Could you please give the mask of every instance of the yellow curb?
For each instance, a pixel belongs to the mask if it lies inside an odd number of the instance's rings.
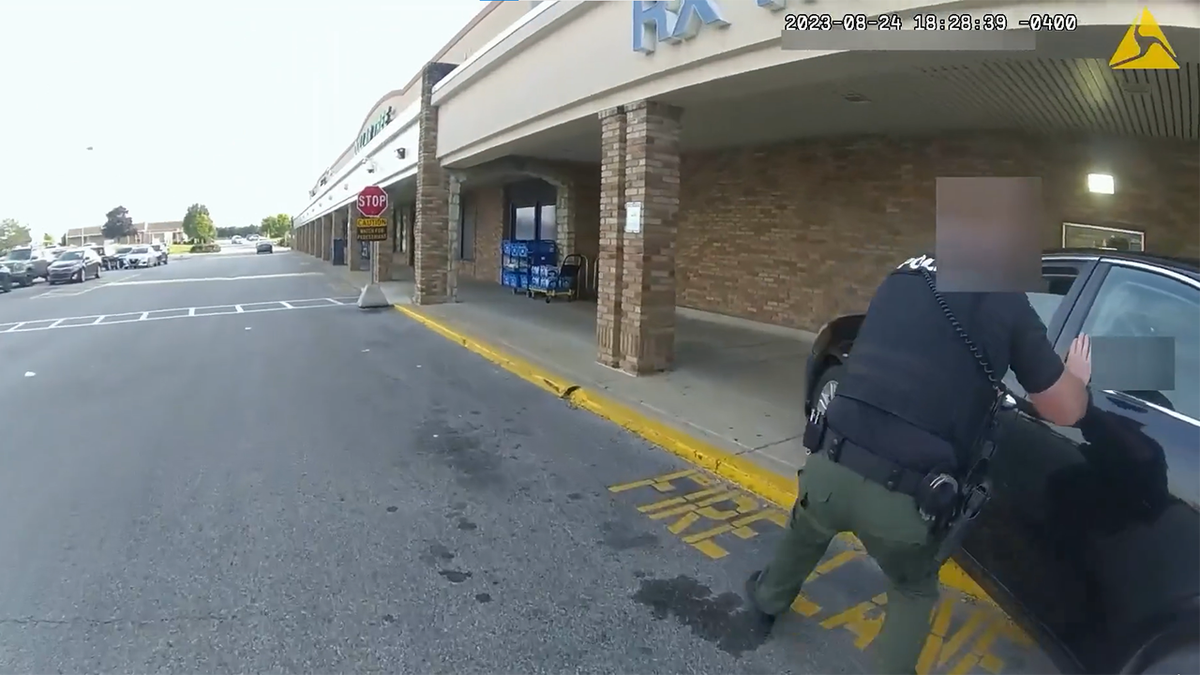
[[[790,509],[797,496],[797,482],[651,418],[605,396],[562,381],[559,377],[538,366],[459,332],[409,306],[393,305],[397,310],[435,332],[578,407],[610,421],[694,464],[719,476],[785,509]],[[951,560],[945,563],[939,573],[940,583],[978,600],[999,606],[958,564]],[[848,533],[843,538],[858,549],[863,545]]]

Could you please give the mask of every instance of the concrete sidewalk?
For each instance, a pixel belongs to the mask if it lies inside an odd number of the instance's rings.
[[[466,335],[483,338],[488,344],[518,356],[588,390],[599,391],[661,423],[793,480],[796,469],[803,465],[805,453],[799,439],[804,425],[803,402],[804,366],[814,335],[803,331],[781,328],[680,308],[677,317],[677,362],[674,371],[654,376],[634,377],[596,362],[595,331],[595,304],[586,301],[546,303],[532,300],[495,285],[460,280],[459,303],[420,307],[420,313]],[[399,281],[380,284],[390,302],[399,305],[411,304],[412,282]],[[369,274],[337,268],[337,273],[357,289],[369,282]]]

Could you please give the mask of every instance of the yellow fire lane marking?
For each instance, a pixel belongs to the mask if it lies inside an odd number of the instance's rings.
[[[790,515],[699,470],[691,469],[609,487],[610,492],[618,494],[641,488],[651,488],[661,496],[653,501],[637,506],[638,511],[655,521],[668,521],[667,530],[712,559],[724,558],[729,552],[713,539],[728,533],[746,541],[761,533],[749,525],[761,521],[770,522],[781,528],[787,528]],[[1032,640],[1006,617],[993,607],[964,602],[958,594],[942,597],[931,618],[931,629],[918,661],[917,672],[921,675],[940,673],[958,675],[980,669],[999,675],[1006,663],[992,651],[1002,639],[1022,648],[1033,647]],[[887,595],[881,593],[859,604],[826,617],[818,623],[827,630],[842,629],[852,634],[857,649],[866,650],[879,635],[886,613]],[[805,583],[810,582],[865,556],[865,551],[857,547],[837,553],[817,566]],[[792,610],[805,617],[814,618],[826,611],[802,592],[792,604]],[[952,633],[955,615],[966,616]],[[711,524],[707,529],[692,531],[703,521]]]

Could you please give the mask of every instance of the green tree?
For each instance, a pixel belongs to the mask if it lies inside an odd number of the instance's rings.
[[[189,207],[183,220],[182,230],[189,239],[199,243],[208,243],[214,241],[217,235],[217,231],[206,206],[196,203]]]
[[[278,214],[261,219],[260,230],[263,235],[269,238],[281,238],[291,231],[292,227],[292,219],[290,215],[286,214]]]
[[[43,245],[48,246],[52,246],[55,241],[51,234],[47,232],[48,233],[44,233],[42,241]]]
[[[29,228],[21,224],[14,219],[8,218],[0,220],[0,250],[8,250],[15,246],[27,245],[32,242],[32,237]]]
[[[136,227],[126,208],[122,206],[118,206],[111,210],[106,215],[106,220],[102,227],[102,234],[107,239],[117,239],[135,236],[137,232]]]

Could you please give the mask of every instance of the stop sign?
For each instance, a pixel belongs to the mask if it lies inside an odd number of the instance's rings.
[[[359,211],[363,216],[372,218],[382,216],[388,205],[388,197],[386,191],[377,186],[367,186],[360,191],[357,198],[357,207]]]

